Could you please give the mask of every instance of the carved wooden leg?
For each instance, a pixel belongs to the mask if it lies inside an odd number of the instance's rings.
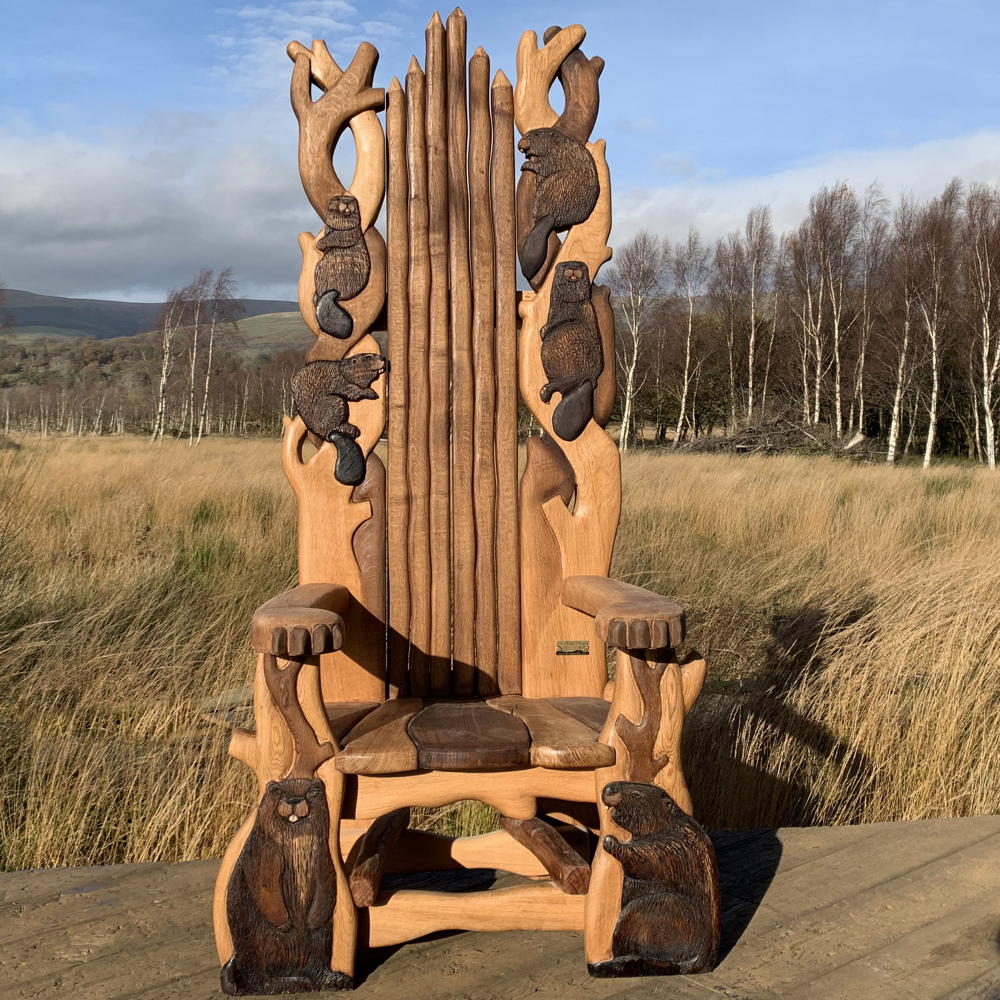
[[[573,895],[581,895],[587,893],[590,877],[590,868],[585,859],[578,854],[555,828],[537,817],[524,820],[501,817],[501,825],[514,839],[527,848],[540,860],[555,883],[563,892]]]
[[[356,919],[339,848],[339,823],[345,778],[333,767],[334,746],[322,704],[317,663],[281,662],[268,654],[260,659],[254,700],[259,732],[233,741],[243,760],[255,768],[262,789],[259,804],[240,830],[226,854],[218,882],[214,907],[223,991],[230,995],[267,994],[346,988],[352,984]]]
[[[680,745],[684,717],[700,691],[706,673],[703,659],[679,666],[671,651],[619,651],[613,702],[600,740],[616,748],[616,764],[595,772],[601,835],[593,863],[585,917],[585,945],[589,971],[596,976],[648,975],[703,971],[714,963],[719,939],[719,904],[718,871],[708,834],[690,817],[691,803],[681,766]]]

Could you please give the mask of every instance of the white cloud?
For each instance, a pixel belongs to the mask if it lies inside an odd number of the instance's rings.
[[[675,240],[684,238],[690,225],[697,227],[706,239],[712,240],[742,226],[749,208],[761,203],[771,205],[774,228],[779,232],[796,227],[804,216],[810,196],[822,186],[845,180],[860,190],[877,180],[884,194],[894,200],[905,191],[921,199],[936,195],[952,177],[1000,185],[1000,130],[983,130],[964,136],[922,143],[913,146],[837,152],[770,175],[733,179],[717,179],[698,175],[664,186],[615,191],[613,242],[622,243],[642,227]]]

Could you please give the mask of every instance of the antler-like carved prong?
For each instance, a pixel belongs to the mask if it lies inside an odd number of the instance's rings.
[[[354,177],[348,190],[358,201],[362,232],[370,227],[378,213],[384,194],[384,137],[375,112],[384,108],[385,89],[370,87],[379,52],[369,43],[361,43],[347,70],[341,70],[322,41],[315,40],[311,50],[295,40],[288,45],[287,52],[294,63],[290,90],[292,107],[300,124],[299,155],[300,176],[308,198],[319,216],[324,218],[331,197],[345,193],[345,187],[335,172],[332,161],[334,147],[346,127],[350,126],[356,147],[356,163]],[[312,101],[311,88],[313,82],[325,92],[316,101]]]
[[[559,30],[539,49],[537,35],[533,30],[523,33],[519,42],[516,56],[517,82],[515,90],[514,111],[516,125],[522,135],[535,129],[552,127],[559,118],[549,102],[549,91],[566,56],[581,44],[587,34],[582,25],[576,24]]]

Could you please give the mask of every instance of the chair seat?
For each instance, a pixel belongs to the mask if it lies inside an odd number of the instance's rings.
[[[367,702],[332,703],[325,706],[333,735],[341,748],[336,757],[336,769],[346,773],[373,775],[396,774],[422,770],[474,771],[542,767],[558,769],[594,769],[615,763],[615,749],[598,741],[610,704],[601,698],[576,698],[530,699],[509,695],[483,699],[401,698],[379,704]]]

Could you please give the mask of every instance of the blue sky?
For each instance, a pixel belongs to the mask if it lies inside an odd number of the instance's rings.
[[[297,270],[296,232],[315,225],[294,171],[295,123],[287,102],[287,40],[325,37],[336,57],[347,60],[360,39],[372,40],[382,53],[377,82],[386,84],[422,46],[423,28],[432,8],[409,0],[300,0],[223,5],[189,2],[0,2],[0,278],[10,286],[57,294],[157,298],[204,266],[234,266],[246,294],[291,297]],[[793,224],[816,186],[845,178],[860,186],[879,179],[887,193],[931,194],[952,177],[1000,182],[1000,125],[997,121],[999,6],[981,0],[796,2],[612,3],[482,2],[467,2],[470,47],[481,43],[513,80],[513,53],[519,31],[565,20],[567,10],[588,29],[585,51],[603,55],[602,110],[595,134],[606,138],[615,194],[615,242],[644,224],[676,239],[693,223],[712,239],[739,225],[749,208],[761,201],[773,204],[777,228]]]

